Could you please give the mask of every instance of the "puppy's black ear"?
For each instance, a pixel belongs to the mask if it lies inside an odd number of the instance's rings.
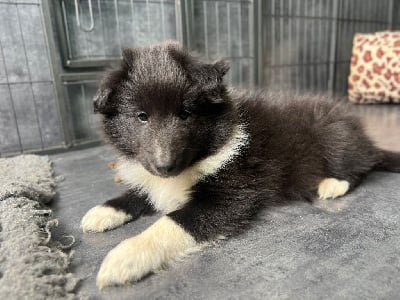
[[[229,71],[230,67],[230,65],[228,61],[222,59],[214,63],[214,65],[213,65],[216,70],[218,74],[218,77],[219,81],[222,81],[223,76]]]
[[[171,41],[173,42],[167,42],[167,49],[170,56],[181,66],[185,69],[187,68],[190,62],[190,57],[188,53],[185,49],[183,49],[179,43]]]
[[[137,53],[135,49],[125,48],[122,50],[122,54],[123,60],[129,67],[132,67],[134,62],[137,55]]]
[[[111,94],[111,89],[107,88],[99,88],[93,99],[94,111],[96,113],[106,113],[108,110],[110,94]]]

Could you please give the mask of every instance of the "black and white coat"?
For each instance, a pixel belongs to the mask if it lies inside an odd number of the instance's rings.
[[[104,260],[97,277],[97,286],[102,287],[136,281],[151,272],[158,270],[186,253],[197,250],[207,243],[220,237],[238,233],[261,208],[297,200],[311,200],[317,195],[323,200],[342,196],[355,186],[365,174],[375,168],[400,172],[400,155],[377,149],[364,133],[359,121],[325,98],[298,97],[226,90],[221,78],[229,68],[223,60],[211,65],[195,59],[176,43],[167,43],[151,47],[124,51],[124,59],[118,68],[110,72],[104,80],[95,99],[95,109],[103,115],[104,132],[107,139],[121,154],[118,172],[129,189],[126,194],[89,210],[83,218],[81,225],[84,232],[101,232],[115,228],[146,214],[158,211],[166,214],[142,233],[124,241],[111,251]]]

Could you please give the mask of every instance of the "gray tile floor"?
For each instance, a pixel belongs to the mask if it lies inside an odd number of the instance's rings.
[[[102,146],[88,149],[53,155],[55,174],[65,178],[58,184],[58,195],[53,204],[54,213],[61,223],[54,235],[73,234],[76,238],[75,253],[71,269],[84,279],[79,290],[94,299],[168,299],[172,298],[187,299],[215,299],[219,298],[256,299],[267,298],[271,299],[372,298],[396,298],[400,293],[400,207],[398,203],[400,196],[400,174],[380,173],[371,174],[363,185],[335,204],[346,207],[339,212],[332,213],[305,203],[263,211],[248,232],[200,253],[173,266],[167,271],[150,276],[131,287],[112,287],[100,293],[95,286],[95,277],[102,260],[108,251],[124,239],[139,233],[156,220],[158,216],[146,217],[109,232],[98,234],[83,234],[79,227],[80,220],[87,210],[120,193],[123,188],[113,182],[114,173],[106,165],[116,157],[110,148]],[[400,151],[400,106],[388,105],[351,106],[351,109],[362,118],[369,133],[380,147]]]

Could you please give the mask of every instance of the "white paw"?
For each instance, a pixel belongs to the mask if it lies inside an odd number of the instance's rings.
[[[348,191],[349,187],[349,182],[344,180],[340,180],[333,178],[327,178],[323,180],[319,184],[318,188],[318,192],[319,198],[324,200],[330,198],[334,199],[335,198],[342,196]]]
[[[122,211],[117,210],[111,207],[105,206],[95,206],[86,213],[82,219],[80,227],[82,228],[83,232],[103,232],[120,226],[133,218],[129,215]]]
[[[186,232],[172,220],[168,217],[163,217],[139,235],[122,242],[108,253],[102,264],[97,277],[97,286],[101,289],[107,286],[126,284],[140,279],[148,273],[161,269],[177,257],[196,247],[196,243],[192,236]]]

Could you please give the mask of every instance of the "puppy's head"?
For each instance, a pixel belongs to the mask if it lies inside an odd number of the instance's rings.
[[[103,125],[106,136],[111,143],[126,156],[140,162],[149,172],[162,177],[176,176],[185,169],[203,158],[216,152],[227,140],[231,134],[236,121],[235,109],[228,96],[222,78],[229,68],[225,61],[219,61],[213,64],[200,62],[189,54],[177,43],[170,42],[150,47],[124,50],[121,65],[116,69],[109,72],[103,81],[94,99],[95,112],[103,114]]]

